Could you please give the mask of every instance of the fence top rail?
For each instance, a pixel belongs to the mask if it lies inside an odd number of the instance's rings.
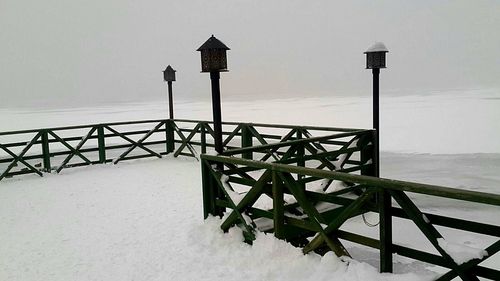
[[[202,160],[235,164],[281,172],[285,172],[294,173],[322,178],[332,179],[357,183],[377,188],[404,191],[465,201],[481,203],[491,205],[500,206],[500,194],[487,193],[447,187],[434,185],[411,182],[351,174],[333,171],[316,169],[283,164],[257,161],[219,155],[220,156],[216,156],[204,154],[200,156]]]
[[[359,135],[364,133],[371,132],[371,130],[360,130],[356,131],[333,134],[325,136],[315,137],[305,139],[293,140],[288,141],[269,144],[240,148],[227,150],[222,153],[222,155],[232,155],[241,154],[247,152],[253,152],[264,151],[270,149],[278,148],[300,144],[325,141],[340,138]]]
[[[0,132],[0,136],[5,135],[25,134],[28,133],[36,133],[42,131],[52,131],[69,130],[89,128],[100,126],[109,126],[128,125],[163,122],[169,119],[149,119],[151,120],[128,121],[117,122],[103,123],[96,123],[84,125],[79,125],[59,127],[53,127],[36,129],[32,129],[13,131]]]
[[[290,129],[294,129],[299,128],[313,130],[325,131],[348,132],[358,131],[363,129],[355,128],[346,128],[330,127],[299,125],[274,124],[255,123],[247,122],[222,122],[222,124],[229,125],[236,125],[245,124],[257,127],[275,128]],[[195,123],[203,122],[213,124],[213,121],[194,120],[186,119],[175,119],[173,120],[178,122]]]
[[[25,134],[30,133],[35,133],[48,130],[52,131],[69,130],[79,129],[90,128],[98,126],[108,126],[129,125],[151,123],[164,122],[170,119],[147,119],[149,120],[129,121],[116,122],[102,123],[96,123],[84,125],[79,125],[56,127],[50,127],[35,129],[31,129],[11,131],[0,132],[0,136],[5,135]],[[360,129],[348,128],[325,127],[307,126],[288,125],[272,124],[251,123],[239,122],[222,122],[222,124],[229,125],[233,125],[246,124],[258,127],[277,128],[289,129],[300,128],[312,130],[326,131],[343,132],[351,132],[360,131]],[[173,121],[191,123],[198,123],[202,122],[212,124],[212,121],[195,120],[181,119],[173,119]]]

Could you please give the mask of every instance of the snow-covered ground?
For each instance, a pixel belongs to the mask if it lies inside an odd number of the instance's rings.
[[[376,268],[365,263],[352,261],[347,265],[334,256],[303,255],[300,250],[269,235],[259,235],[253,247],[242,242],[242,234],[235,228],[226,235],[221,232],[218,219],[213,218],[203,223],[202,214],[199,163],[192,159],[175,159],[168,157],[164,159],[139,161],[112,165],[96,166],[66,170],[61,175],[50,175],[42,178],[30,177],[9,179],[0,185],[0,280],[239,280],[420,280],[415,273],[394,276],[378,274]]]
[[[396,256],[395,275],[377,274],[377,255],[375,251],[349,244],[349,251],[357,261],[342,262],[334,256],[301,255],[301,251],[268,235],[260,234],[252,247],[241,242],[242,236],[236,228],[225,235],[219,231],[217,219],[202,220],[199,162],[192,159],[166,157],[162,159],[126,162],[115,165],[101,165],[63,170],[60,175],[14,177],[0,182],[0,280],[305,280],[428,280],[441,270]],[[383,97],[381,101],[382,147],[382,176],[496,193],[500,193],[500,144],[498,140],[500,136],[500,91],[478,91],[399,97]],[[337,98],[332,97],[252,102],[227,102],[223,104],[224,120],[370,128],[371,107],[369,97]],[[145,103],[89,108],[75,108],[62,110],[0,109],[0,131],[115,121],[163,118],[167,111],[164,103]],[[498,221],[499,209],[464,205],[452,200],[421,200],[418,205],[432,213],[448,214],[493,223]],[[415,245],[426,250],[432,249],[409,223],[395,220],[394,238],[397,243]],[[210,119],[210,104],[205,102],[177,102],[176,118]],[[467,245],[474,248],[481,247],[490,242],[488,238],[440,229],[445,235],[454,237],[445,245]],[[350,221],[345,228],[369,235],[376,235],[376,228],[370,228],[359,218]],[[485,264],[500,269],[500,258],[498,254]],[[367,215],[369,221],[376,222],[376,215]]]

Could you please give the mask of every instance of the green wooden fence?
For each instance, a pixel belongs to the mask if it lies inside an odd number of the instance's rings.
[[[256,230],[273,233],[277,237],[303,248],[304,253],[333,251],[338,255],[350,255],[342,243],[348,241],[380,250],[380,271],[391,272],[394,254],[447,268],[447,272],[436,280],[451,280],[457,276],[464,280],[479,280],[478,277],[499,281],[500,271],[480,264],[500,251],[500,226],[489,223],[484,223],[423,212],[408,194],[418,194],[446,200],[453,199],[496,207],[500,206],[500,195],[408,182],[385,179],[375,177],[378,163],[375,152],[376,132],[372,130],[304,126],[224,122],[223,129],[225,152],[221,155],[209,155],[214,148],[212,123],[207,121],[175,119],[163,119],[128,122],[123,122],[5,132],[0,132],[0,179],[25,174],[42,174],[54,171],[58,173],[67,168],[95,164],[112,163],[148,157],[160,158],[167,155],[194,157],[201,160],[203,193],[204,216],[213,215],[221,216],[230,211],[220,227],[226,231],[235,224],[242,227],[247,241],[252,242]],[[464,231],[489,237],[490,245],[484,249],[487,255],[458,265],[439,243],[443,236],[439,227]],[[396,218],[410,221],[419,229],[434,248],[434,253],[393,242],[392,220]],[[379,213],[378,237],[351,232],[342,228],[346,221],[369,212]]]
[[[338,256],[349,255],[342,241],[348,241],[379,250],[381,272],[392,272],[394,254],[446,268],[447,272],[436,280],[451,280],[456,277],[466,280],[476,280],[480,277],[499,281],[500,270],[479,265],[500,251],[500,226],[422,212],[408,194],[416,194],[440,198],[444,201],[452,199],[496,207],[497,213],[500,205],[500,195],[459,189],[372,177],[373,169],[373,133],[365,131],[352,131],[332,135],[238,149],[229,150],[218,156],[202,155],[201,160],[203,184],[204,216],[214,215],[221,216],[228,211],[220,227],[225,231],[235,225],[241,227],[248,243],[255,238],[255,230],[273,233],[277,237],[302,248],[304,253],[334,251]],[[458,265],[439,241],[445,241],[438,227],[458,230],[489,237],[490,245],[484,249],[485,256]],[[393,242],[392,220],[396,218],[412,222],[434,248],[434,253]],[[380,221],[377,237],[350,232],[342,228],[347,220],[362,215],[368,212],[378,213]],[[327,147],[341,137],[351,137],[339,148]],[[263,155],[257,160],[246,159],[240,156],[251,153]],[[351,160],[350,155],[357,152],[361,154],[358,160]],[[339,188],[329,188],[334,182]],[[278,151],[282,153],[271,156]]]
[[[185,156],[198,158],[200,154],[214,149],[212,122],[195,120],[165,119],[127,122],[121,122],[17,131],[0,132],[0,180],[9,177],[26,174],[37,174],[41,176],[45,173],[54,171],[58,173],[67,168],[112,162],[116,164],[123,161],[149,157],[155,157],[159,158],[171,153],[175,156]],[[223,122],[224,145],[226,149],[238,148],[251,146],[255,143],[264,144],[289,140],[295,138],[306,138],[333,132],[355,131],[352,129],[343,129],[316,127],[305,127],[281,125]],[[297,132],[294,136],[286,134],[290,132]],[[245,157],[252,156],[247,153]]]

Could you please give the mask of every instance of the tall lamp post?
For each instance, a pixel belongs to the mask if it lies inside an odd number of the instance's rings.
[[[220,77],[220,72],[227,72],[227,62],[226,51],[230,49],[223,43],[212,35],[204,44],[196,50],[201,52],[201,60],[202,72],[209,72],[211,80],[212,98],[214,129],[215,137],[214,135],[215,148],[216,152],[220,154],[223,150],[221,116],[221,110],[220,87],[219,83]]]
[[[375,175],[373,176],[379,177],[380,173],[379,141],[380,137],[379,118],[379,76],[381,68],[386,68],[385,61],[385,56],[388,51],[384,44],[380,42],[373,44],[365,53],[367,58],[366,65],[366,69],[372,69],[373,77],[373,127],[376,131],[375,140],[375,158],[373,162],[375,165]],[[377,199],[379,208],[379,226],[380,248],[380,272],[392,272],[393,268],[392,261],[392,226],[391,203],[391,195],[386,191],[382,190],[376,195],[378,195]]]
[[[375,158],[373,162],[376,164],[375,171],[375,176],[379,176],[380,172],[379,155],[379,139],[380,135],[379,118],[379,76],[381,68],[386,68],[385,61],[385,56],[388,51],[384,44],[380,42],[378,42],[373,45],[365,52],[366,56],[366,69],[372,69],[373,79],[373,127],[376,131],[376,137]]]
[[[168,86],[168,90],[169,110],[169,119],[174,119],[173,106],[172,86],[172,82],[177,80],[176,79],[175,72],[176,72],[169,64],[163,72],[164,77],[164,81],[167,82]]]

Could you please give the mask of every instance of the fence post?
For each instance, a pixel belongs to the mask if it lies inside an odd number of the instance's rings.
[[[391,197],[389,192],[382,189],[378,193],[379,215],[380,225],[379,223],[380,246],[380,272],[387,272],[392,273],[393,269],[393,259],[392,254],[393,250],[392,243],[392,230]]]
[[[283,186],[278,176],[276,171],[272,170],[272,183],[273,205],[273,211],[274,233],[275,237],[279,239],[285,239],[284,222],[284,199]]]
[[[175,142],[174,135],[174,120],[172,119],[168,119],[165,124],[166,132],[166,150],[167,154],[170,153],[174,152],[175,148],[174,140]]]
[[[201,137],[200,135],[201,145],[201,153],[204,154],[206,153],[206,149],[207,145],[206,140],[206,126],[207,126],[206,122],[201,122],[200,131]]]
[[[43,163],[44,171],[50,173],[51,171],[50,151],[49,141],[48,136],[48,130],[43,130],[42,133],[41,137],[42,139],[42,147]]]
[[[364,134],[358,142],[358,146],[360,149],[360,157],[361,165],[366,165],[371,160],[371,167],[363,167],[361,170],[361,175],[376,176],[377,158],[375,151],[376,139],[376,133],[377,132],[373,131],[369,134]],[[371,143],[371,146],[368,145]]]
[[[305,154],[305,148],[303,143],[301,143],[298,145],[297,154],[298,159],[297,162],[297,166],[304,167],[305,167],[305,162],[304,158]],[[302,130],[301,128],[297,128],[296,136],[298,140],[299,140],[303,139]],[[304,175],[297,174],[297,180],[302,180],[304,177]],[[300,184],[304,189],[305,187],[305,183],[300,183]]]
[[[99,158],[99,162],[103,164],[106,163],[106,151],[105,140],[104,127],[101,125],[99,125],[97,129],[98,141]]]
[[[206,160],[202,159],[201,158],[200,164],[201,162],[202,182],[203,205],[204,219],[206,219],[209,215],[216,215],[215,212],[215,200],[210,173],[208,166],[207,168]]]
[[[241,131],[241,146],[242,148],[246,147],[250,147],[253,146],[253,137],[249,128],[249,124],[242,124]],[[253,159],[253,153],[250,151],[242,153],[242,157],[245,159]]]

